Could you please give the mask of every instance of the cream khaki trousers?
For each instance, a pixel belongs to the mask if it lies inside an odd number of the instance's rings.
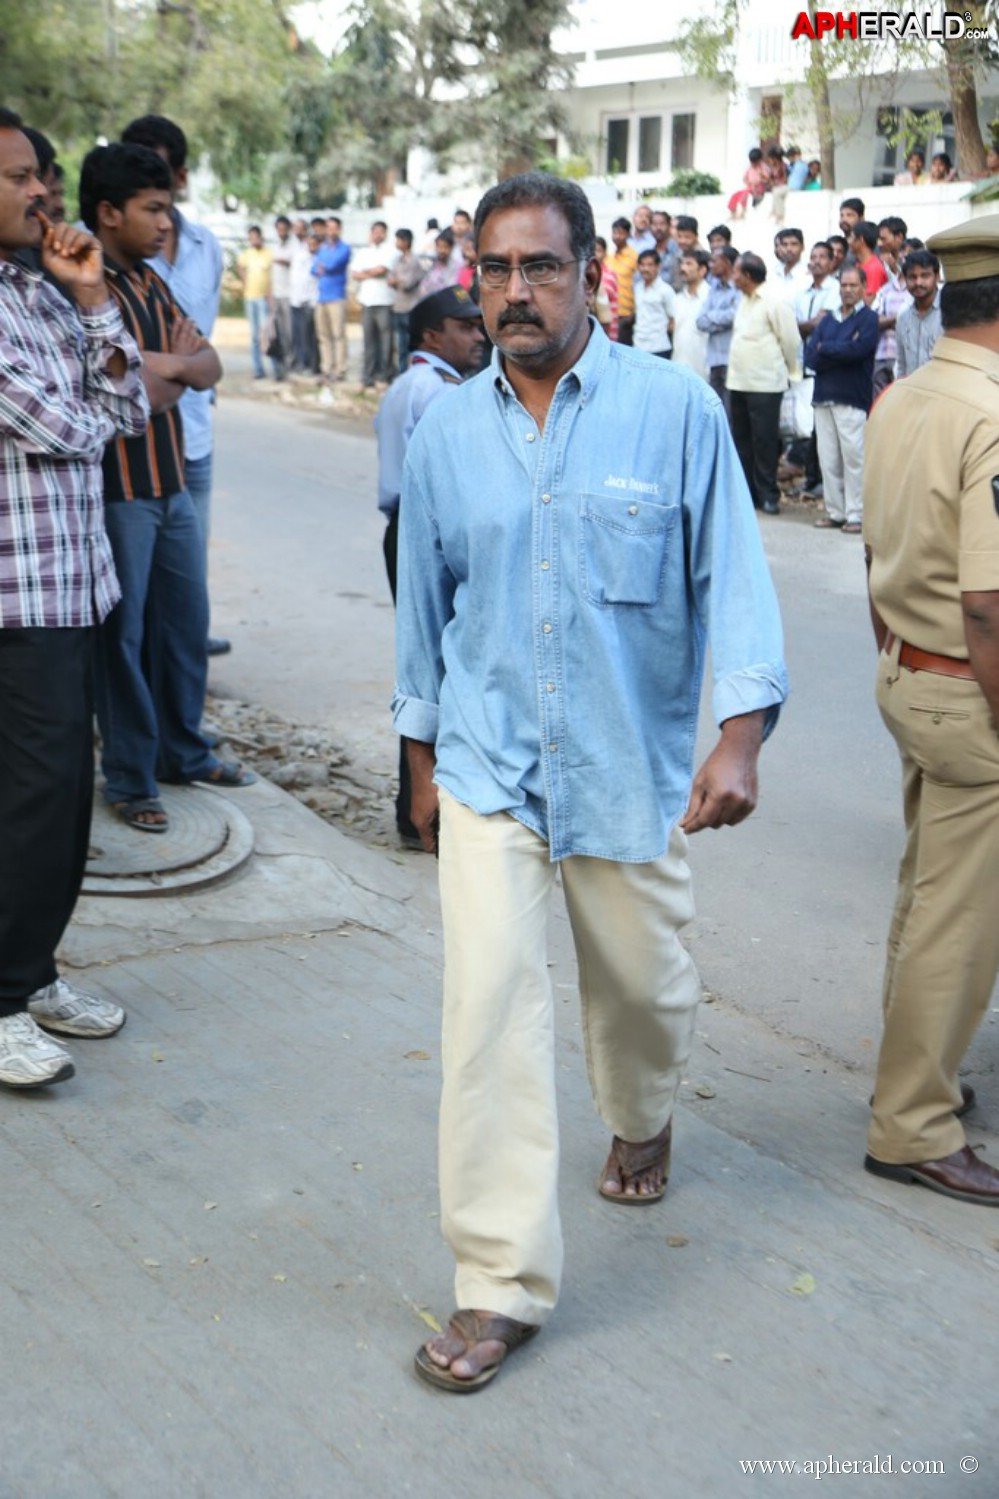
[[[557,1301],[563,1256],[557,1197],[559,1148],[555,1085],[553,1000],[547,965],[546,936],[548,905],[556,874],[546,842],[505,813],[481,817],[441,791],[440,876],[445,962],[439,1165],[443,1232],[456,1258],[457,1306],[494,1311],[535,1325],[543,1322]],[[636,1143],[653,1138],[669,1120],[690,1047],[700,987],[693,961],[678,940],[678,931],[694,916],[685,836],[676,829],[666,857],[651,863],[625,864],[587,857],[570,857],[559,865],[579,966],[583,1029],[590,1080],[598,1112],[611,1132]]]
[[[823,483],[823,502],[828,517],[841,522],[861,522],[863,512],[862,487],[864,442],[867,417],[863,411],[844,405],[819,406],[814,407],[815,432]]]
[[[347,371],[347,305],[346,300],[315,304],[315,324],[320,353],[321,374],[327,379],[341,378]]]
[[[900,869],[897,900],[889,935],[883,998],[885,1020],[867,1148],[876,1159],[896,1165],[940,1159],[964,1147],[964,1130],[952,1112],[960,1103],[958,1068],[988,1006],[999,969],[999,738],[983,694],[975,682],[898,667],[898,642],[890,655],[882,653],[878,665],[877,698],[880,711],[901,752],[907,839]]]

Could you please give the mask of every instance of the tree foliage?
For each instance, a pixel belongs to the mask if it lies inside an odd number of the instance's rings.
[[[423,145],[445,162],[461,158],[488,175],[536,164],[565,123],[560,93],[569,71],[552,46],[552,33],[570,22],[569,0],[353,0],[342,40],[329,58],[301,41],[280,0],[0,0],[0,99],[53,137],[66,160],[75,160],[100,137],[113,138],[129,118],[153,110],[182,122],[195,153],[208,159],[223,190],[262,210],[276,201],[337,203],[351,189],[374,201],[404,175],[410,148]]]

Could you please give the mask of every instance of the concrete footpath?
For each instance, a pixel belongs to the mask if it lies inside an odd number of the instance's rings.
[[[75,1044],[76,1079],[49,1092],[0,1098],[1,1499],[312,1498],[325,1495],[730,1496],[773,1481],[739,1466],[756,1459],[892,1464],[900,1493],[923,1496],[998,1492],[994,1386],[998,1215],[872,1179],[860,1170],[869,1079],[708,996],[679,1110],[674,1175],[665,1203],[646,1210],[615,1210],[593,1191],[607,1143],[588,1097],[564,912],[552,915],[552,972],[558,1019],[567,1269],[563,1302],[549,1328],[476,1400],[450,1400],[417,1383],[410,1369],[415,1345],[451,1307],[451,1263],[439,1239],[435,1179],[440,946],[432,861],[421,855],[387,854],[348,840],[273,786],[235,793],[256,828],[257,854],[227,882],[186,896],[84,898],[64,949],[67,971],[129,1007],[128,1026],[112,1042]],[[970,1138],[989,1142],[999,1100],[987,1085]],[[944,1465],[934,1475],[902,1476],[904,1463]]]

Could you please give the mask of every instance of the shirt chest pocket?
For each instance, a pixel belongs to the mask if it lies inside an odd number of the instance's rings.
[[[670,547],[677,544],[674,535],[679,515],[679,507],[656,504],[628,497],[585,494],[580,498],[579,561],[582,591],[590,602],[601,607],[616,605],[653,606],[661,600]]]

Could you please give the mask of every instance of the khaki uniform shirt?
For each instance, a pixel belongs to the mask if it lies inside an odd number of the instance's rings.
[[[894,635],[921,649],[963,659],[968,657],[960,599],[962,591],[999,591],[999,355],[945,335],[938,342],[929,361],[909,377],[889,387],[873,409],[866,431],[863,495],[864,539],[871,552],[870,593],[876,609]]]

